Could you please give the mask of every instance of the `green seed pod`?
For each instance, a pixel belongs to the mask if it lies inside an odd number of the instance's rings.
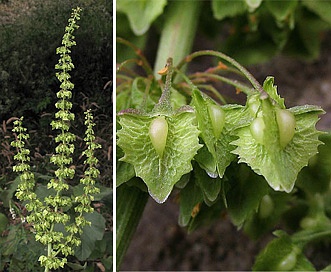
[[[265,124],[263,118],[264,117],[256,117],[258,118],[254,119],[250,126],[250,131],[253,137],[258,143],[263,144],[264,144],[264,136]]]
[[[208,105],[208,111],[209,115],[212,125],[213,133],[216,139],[219,139],[225,123],[225,114],[221,107],[217,105],[213,104],[209,104],[211,105]]]
[[[274,204],[272,199],[269,195],[265,195],[261,200],[259,208],[259,213],[258,213],[260,218],[263,219],[268,218],[272,213],[274,209]]]
[[[294,114],[288,110],[284,109],[276,109],[276,118],[278,126],[279,132],[280,145],[283,148],[292,140],[295,133],[295,129],[296,123]]]
[[[168,132],[168,124],[164,116],[160,116],[154,119],[153,119],[150,125],[149,130],[149,136],[151,140],[152,144],[160,158],[162,157],[165,148]]]
[[[278,265],[276,270],[279,271],[290,271],[295,267],[297,260],[297,254],[296,250],[292,250],[289,254],[284,257]]]

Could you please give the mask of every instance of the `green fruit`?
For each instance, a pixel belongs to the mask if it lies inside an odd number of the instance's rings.
[[[153,146],[160,158],[161,156],[162,158],[165,147],[168,133],[168,124],[164,116],[160,116],[154,119],[153,119],[150,125],[149,130],[149,136],[151,140]]]
[[[254,119],[250,126],[250,131],[253,137],[258,143],[263,144],[264,144],[264,136],[265,124],[263,118],[264,117],[256,117],[258,118]]]
[[[217,105],[211,104],[209,105],[208,106],[208,111],[211,122],[212,123],[213,133],[216,139],[219,139],[225,123],[225,114],[221,107]]]
[[[279,133],[279,138],[281,147],[283,148],[292,140],[295,133],[295,129],[296,123],[294,114],[288,110],[284,109],[276,109],[276,120],[278,125]]]
[[[259,217],[262,219],[268,218],[272,213],[274,209],[274,204],[272,199],[269,195],[265,195],[261,200],[259,208]]]
[[[278,265],[276,270],[279,271],[290,271],[296,266],[297,258],[297,252],[294,250],[292,250],[292,252],[285,256]]]

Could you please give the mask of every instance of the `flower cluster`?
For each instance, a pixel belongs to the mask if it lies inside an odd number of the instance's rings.
[[[21,181],[17,188],[16,197],[22,201],[27,201],[26,209],[30,212],[37,214],[43,209],[43,205],[41,201],[37,197],[33,190],[35,186],[35,179],[34,174],[31,172],[29,163],[30,159],[30,151],[25,148],[25,141],[29,138],[29,134],[25,133],[27,129],[23,127],[22,123],[23,121],[23,116],[19,119],[14,121],[14,125],[13,132],[16,133],[16,140],[10,144],[18,150],[14,158],[18,163],[13,167],[13,171],[20,173],[20,179]],[[26,218],[29,223],[35,223],[39,222],[31,215]]]

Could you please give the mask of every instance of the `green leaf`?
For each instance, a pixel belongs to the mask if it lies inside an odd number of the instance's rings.
[[[88,213],[84,215],[84,216],[87,220],[91,222],[91,226],[86,226],[83,228],[83,232],[81,236],[81,245],[75,249],[75,256],[81,261],[85,260],[89,257],[93,250],[94,250],[96,241],[101,240],[103,237],[105,230],[105,224],[106,220],[104,218],[101,214],[97,212],[92,212],[94,213]]]
[[[152,121],[155,117],[138,115],[128,113],[120,115],[120,122],[122,129],[117,133],[118,137],[118,144],[123,150],[125,154],[122,160],[133,165],[137,176],[142,178],[148,188],[150,195],[159,203],[163,203],[169,195],[175,183],[180,180],[181,176],[191,171],[192,169],[191,161],[201,146],[198,141],[199,131],[195,125],[195,114],[191,111],[180,111],[170,116],[166,116],[166,120],[168,124],[168,134],[165,148],[162,157],[159,156],[153,146],[149,136],[149,128]]]
[[[223,204],[222,200],[219,199],[214,205],[210,206],[208,206],[204,203],[201,204],[199,213],[193,218],[190,221],[188,228],[189,233],[202,226],[209,226],[214,222],[220,218],[220,215],[226,213],[226,210]]]
[[[263,84],[263,88],[273,100],[277,102],[279,106],[283,109],[285,109],[284,99],[279,96],[277,92],[277,86],[274,85],[274,77],[268,76],[270,77],[267,77]]]
[[[135,176],[135,172],[133,167],[132,165],[122,161],[118,161],[116,164],[116,187],[117,187],[124,183],[128,181]]]
[[[15,192],[16,191],[18,186],[21,182],[20,176],[17,176],[14,181],[11,182],[10,186],[7,190],[3,190],[0,194],[0,199],[3,203],[4,207],[9,207]]]
[[[94,250],[93,251],[89,257],[89,259],[99,259],[104,258],[108,255],[112,255],[113,249],[112,250],[113,242],[113,232],[107,231],[106,231],[102,239],[96,241]]]
[[[120,161],[117,159],[116,166],[116,187],[117,187],[124,183],[128,181],[132,178],[135,177],[135,173],[133,165],[130,164],[122,161]],[[118,147],[116,150],[116,158],[121,158],[124,154],[121,148]]]
[[[182,189],[187,185],[190,180],[191,176],[192,171],[191,173],[190,171],[190,173],[188,173],[182,176],[180,179],[175,185],[177,188]]]
[[[275,43],[275,41],[263,33],[259,31],[255,32],[250,32],[246,33],[241,30],[243,29],[236,29],[236,32],[227,39],[221,46],[221,50],[235,59],[242,64],[246,64],[246,65],[259,63],[267,61],[278,52],[278,43]],[[244,29],[245,24],[241,25]]]
[[[139,36],[135,36],[130,26],[130,23],[126,14],[120,12],[116,12],[116,36],[124,39],[131,42],[133,44],[138,48],[145,48],[148,38],[148,32],[143,35]],[[116,59],[117,63],[121,63],[129,59],[135,58],[137,57],[136,52],[126,45],[117,42],[116,47]],[[128,67],[132,68],[135,66],[132,64],[128,64]],[[122,109],[129,108],[130,107],[126,107]]]
[[[219,177],[215,178],[210,177],[207,173],[196,164],[194,164],[194,169],[193,171],[196,184],[200,187],[203,195],[204,200],[207,205],[211,205],[217,198],[220,192],[222,184],[222,180]]]
[[[218,176],[217,169],[216,161],[214,157],[208,150],[207,146],[204,144],[198,151],[197,155],[195,157],[195,161],[197,161],[200,167],[205,170],[207,174],[211,177],[215,178]]]
[[[116,189],[116,196],[117,194],[116,203],[116,271],[119,271],[123,258],[138,224],[144,210],[146,204],[148,200],[148,194],[133,186],[127,186],[125,183]]]
[[[229,169],[227,176],[228,177],[230,186],[231,186],[226,195],[229,213],[231,217],[232,221],[236,226],[241,227],[246,220],[253,214],[255,213],[258,208],[261,198],[268,192],[268,188],[262,177],[257,175],[253,172],[245,165],[237,165],[237,167]]]
[[[288,109],[295,115],[296,123],[296,130],[292,140],[284,149],[280,145],[277,124],[275,118],[275,114],[269,101],[263,99],[262,103],[264,123],[266,124],[264,145],[257,143],[252,136],[249,125],[238,130],[239,139],[231,143],[237,146],[233,153],[239,155],[240,161],[246,163],[258,174],[263,175],[271,187],[275,190],[290,192],[293,189],[295,181],[300,170],[307,165],[310,158],[317,153],[317,148],[321,143],[317,137],[322,133],[316,130],[315,125],[318,120],[318,115],[324,112],[322,109],[316,106],[301,106]]]
[[[330,28],[330,25],[324,21],[320,20],[320,18],[313,13],[312,13],[307,10],[303,9],[296,13],[296,23],[295,27],[291,33],[289,40],[285,48],[285,52],[290,54],[294,56],[304,58],[310,60],[317,58],[319,55],[321,39],[321,33],[326,30]]]
[[[283,0],[281,5],[276,1],[265,1],[266,6],[271,14],[275,17],[278,22],[283,22],[288,19],[289,19],[290,14],[294,12],[298,4],[298,0]]]
[[[167,0],[160,0],[156,1],[152,0],[142,0],[138,1],[134,0],[118,0],[116,3],[116,10],[125,13],[128,17],[131,27],[133,31],[136,35],[141,35],[145,33],[149,28],[153,21],[161,14],[162,14],[163,10],[167,3]]]
[[[330,24],[331,24],[331,19],[330,15],[331,11],[331,2],[329,1],[317,1],[319,0],[313,1],[307,0],[303,0],[302,3],[305,6],[310,10],[317,14],[320,18]]]
[[[1,255],[4,256],[9,256],[15,253],[19,244],[21,237],[17,235],[21,233],[20,227],[22,226],[18,225],[11,225],[9,229],[9,232],[7,236],[6,237],[6,243],[1,243],[2,246],[1,251]]]
[[[7,227],[7,225],[9,221],[6,215],[2,213],[0,213],[0,233],[4,233],[3,232]]]
[[[194,180],[195,179],[191,179],[187,186],[181,190],[180,195],[180,212],[178,222],[179,220],[179,225],[184,227],[188,225],[192,216],[192,213],[195,206],[203,200],[203,198],[201,190],[197,185]]]
[[[212,8],[214,17],[218,20],[222,20],[227,17],[234,17],[242,14],[246,12],[247,8],[247,5],[246,5],[244,0],[233,1],[231,0],[221,0],[223,1],[217,0],[213,0],[212,3]]]

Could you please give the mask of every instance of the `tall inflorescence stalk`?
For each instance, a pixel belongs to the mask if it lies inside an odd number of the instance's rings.
[[[75,198],[75,202],[80,203],[75,209],[81,216],[85,213],[93,212],[93,208],[91,207],[91,203],[94,199],[93,194],[96,194],[100,192],[99,188],[95,187],[95,179],[100,175],[99,170],[95,167],[98,163],[98,159],[94,155],[94,150],[101,148],[101,145],[95,142],[95,137],[93,127],[95,125],[93,121],[93,116],[90,110],[85,111],[85,124],[87,128],[85,134],[84,140],[88,148],[82,153],[87,157],[84,162],[86,169],[84,172],[84,177],[80,179],[80,183],[84,185],[83,194]],[[81,224],[79,217],[76,217],[76,224],[79,225]]]
[[[18,163],[14,166],[13,170],[20,173],[21,182],[16,193],[17,198],[23,201],[27,201],[26,208],[31,214],[27,217],[27,221],[34,226],[35,239],[47,247],[47,254],[40,256],[39,261],[46,271],[53,269],[63,268],[67,261],[67,256],[74,254],[74,248],[81,244],[80,235],[83,231],[84,226],[92,224],[83,217],[87,213],[92,213],[94,210],[91,205],[93,194],[99,193],[99,189],[94,185],[100,171],[96,168],[98,161],[93,152],[101,146],[95,142],[93,117],[90,111],[85,112],[85,124],[87,128],[84,139],[87,148],[83,153],[86,157],[84,164],[86,169],[80,181],[84,188],[82,195],[69,197],[65,193],[69,188],[68,182],[74,177],[75,171],[72,165],[73,159],[75,135],[69,131],[71,123],[76,116],[70,111],[73,105],[70,101],[74,85],[70,80],[70,72],[74,67],[70,55],[72,46],[76,45],[73,34],[74,30],[78,28],[77,22],[80,18],[81,9],[77,7],[72,13],[62,39],[62,45],[55,52],[60,55],[59,63],[54,67],[59,71],[55,74],[61,83],[57,96],[58,100],[55,105],[58,110],[55,115],[55,119],[51,123],[52,129],[58,131],[55,141],[57,145],[50,161],[56,166],[55,177],[46,185],[51,193],[41,201],[34,192],[35,182],[33,174],[28,163],[30,161],[29,150],[24,148],[26,140],[29,136],[22,124],[23,118],[15,121],[13,131],[18,135],[11,145],[17,148],[15,159]],[[74,207],[73,218],[66,212],[70,207]],[[64,228],[56,227],[60,225]]]
[[[13,132],[16,133],[16,139],[10,144],[18,150],[14,158],[18,163],[13,167],[13,171],[20,173],[20,179],[21,181],[17,188],[16,197],[23,201],[27,201],[28,203],[26,206],[27,210],[35,215],[27,216],[27,222],[36,222],[37,228],[40,221],[38,217],[43,208],[43,203],[39,200],[34,192],[35,182],[35,178],[33,173],[31,172],[29,163],[30,159],[30,151],[25,148],[25,141],[29,138],[29,134],[25,133],[27,129],[23,127],[22,123],[24,118],[22,117],[14,122]]]

